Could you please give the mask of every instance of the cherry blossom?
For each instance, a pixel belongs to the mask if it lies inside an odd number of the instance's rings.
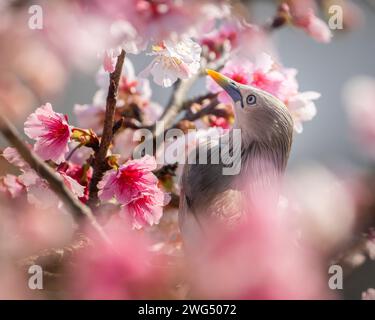
[[[147,225],[159,224],[158,223],[162,215],[161,207],[165,204],[166,199],[166,195],[162,192],[158,186],[158,178],[151,172],[157,168],[155,158],[147,155],[140,159],[132,160],[128,161],[117,170],[112,170],[106,173],[103,179],[98,186],[100,191],[99,194],[100,199],[104,201],[114,198],[123,206],[122,211],[130,216],[133,220],[133,227],[137,229]]]
[[[245,220],[231,228],[210,223],[210,230],[206,229],[205,240],[195,247],[190,249],[189,254],[193,264],[191,268],[192,288],[192,296],[202,299],[209,298],[220,299],[312,299],[328,297],[327,293],[326,284],[319,270],[320,268],[318,260],[309,249],[295,242],[292,235],[287,232],[288,228],[278,217],[265,210],[262,204],[263,212],[251,212]]]
[[[40,206],[46,208],[58,205],[60,205],[56,196],[50,189],[46,181],[39,176],[27,163],[26,164],[14,148],[9,147],[4,150],[2,155],[7,161],[20,169],[21,173],[19,176],[14,176],[10,175],[3,178],[1,185],[4,191],[10,192],[13,198],[14,197],[18,196],[23,189],[27,191],[28,200],[32,203]],[[60,176],[66,186],[72,191],[75,196],[84,200],[85,192],[85,187],[81,185],[78,176],[80,172],[77,165],[70,164],[70,167],[66,163],[65,166],[68,166],[64,171],[59,168],[56,173]],[[87,171],[87,177],[90,178],[91,170]]]
[[[70,140],[71,128],[67,121],[67,117],[59,113],[54,112],[50,103],[47,104],[40,107],[28,117],[24,125],[25,126],[24,130],[27,136],[37,141],[35,142],[34,148],[35,152],[44,160],[51,160],[57,163],[64,161],[65,155],[69,150],[68,143]]]
[[[312,101],[318,99],[321,95],[320,93],[312,91],[305,92],[299,93],[289,98],[288,103],[288,108],[293,118],[294,124],[294,128],[297,133],[302,133],[303,129],[302,123],[308,121],[312,120],[315,116],[317,112],[315,103]]]
[[[232,19],[230,20],[225,20],[218,29],[215,29],[208,33],[201,36],[198,35],[200,44],[208,51],[208,59],[218,59],[225,53],[229,52],[235,57],[249,59],[264,51],[269,52],[273,51],[272,47],[262,29],[255,25],[249,23],[243,20]]]
[[[366,291],[362,292],[362,300],[375,300],[375,289],[371,288],[367,289]]]
[[[67,284],[67,288],[74,298],[85,299],[124,299],[155,298],[159,297],[165,291],[167,279],[170,275],[162,268],[157,267],[167,262],[150,251],[150,240],[138,233],[129,232],[128,226],[121,221],[118,216],[113,216],[108,223],[104,226],[105,230],[111,241],[111,246],[97,238],[97,235],[90,232],[90,238],[97,240],[95,246],[90,246],[74,259],[74,265],[69,270],[74,280]]]
[[[29,168],[29,166],[23,159],[15,148],[11,147],[8,147],[4,149],[2,155],[10,164],[12,164],[17,167],[22,169],[27,168]]]
[[[186,38],[178,42],[170,41],[165,41],[157,45],[153,46],[153,50],[150,55],[156,56],[149,66],[139,75],[142,77],[146,77],[150,74],[152,75],[155,82],[159,85],[165,87],[169,87],[179,79],[187,79],[199,72],[200,64],[201,46],[189,38]]]
[[[230,11],[228,5],[223,1],[175,0],[150,1],[144,0],[127,0],[104,2],[97,0],[90,5],[108,16],[110,20],[116,19],[117,25],[115,35],[122,34],[122,30],[126,30],[127,38],[136,39],[135,32],[138,37],[147,41],[153,41],[157,42],[177,37],[181,35],[194,35],[207,30],[207,28],[212,27],[216,18],[221,18],[228,15]],[[124,29],[123,21],[127,22]],[[121,42],[126,44],[126,40]]]
[[[309,10],[305,16],[294,20],[296,26],[301,28],[314,39],[319,42],[326,43],[331,41],[332,34],[329,28],[326,23],[319,18],[314,14],[313,10]]]
[[[117,102],[117,107],[120,108],[134,102],[141,105],[143,111],[148,114],[156,113],[157,116],[160,112],[160,107],[156,104],[150,101],[152,93],[148,79],[140,78],[136,77],[134,67],[130,59],[126,58],[124,64],[119,85],[119,92]],[[86,128],[92,128],[95,132],[100,133],[102,129],[102,124],[104,117],[107,93],[109,84],[109,74],[101,67],[96,74],[96,82],[100,89],[95,93],[91,104],[76,104],[74,107],[74,113],[80,126]],[[155,110],[152,109],[156,106]]]
[[[7,193],[13,198],[17,197],[24,189],[24,187],[20,181],[19,181],[17,176],[10,174],[8,174],[1,178],[0,179],[0,191]]]
[[[332,33],[328,26],[325,22],[315,15],[316,5],[315,1],[307,0],[301,0],[297,1],[293,0],[294,1],[289,1],[289,6],[291,18],[291,22],[297,27],[302,29],[315,40],[319,42],[326,43],[330,42],[332,37]],[[284,9],[289,7],[284,5]]]
[[[148,43],[144,38],[139,35],[137,31],[128,21],[122,20],[118,20],[113,22],[110,30],[111,34],[114,38],[116,43],[118,43],[126,52],[132,54],[138,54],[143,51],[146,50]]]
[[[40,178],[35,171],[30,169],[25,171],[19,176],[19,180],[25,187],[27,191],[27,196],[30,203],[43,208],[56,207],[61,207],[61,203],[53,191],[49,187],[47,183],[44,179]],[[63,172],[59,172],[58,175],[60,176],[64,183],[73,194],[79,198],[84,197],[84,186],[80,185],[77,181],[69,176]]]
[[[117,62],[117,58],[121,52],[121,50],[117,49],[110,49],[105,51],[103,59],[103,67],[106,72],[112,73],[115,69],[116,64]]]

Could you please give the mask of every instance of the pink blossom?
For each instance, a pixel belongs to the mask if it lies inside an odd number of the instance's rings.
[[[19,177],[19,181],[25,186],[28,193],[28,198],[29,202],[41,207],[46,208],[51,207],[60,206],[60,202],[59,200],[52,190],[50,190],[48,183],[37,175],[35,171],[30,169],[23,172]],[[75,180],[63,172],[56,172],[60,176],[64,183],[73,194],[79,198],[84,197],[84,187]]]
[[[305,247],[297,243],[288,230],[287,224],[275,215],[263,210],[262,212],[250,212],[246,219],[231,228],[210,224],[210,228],[205,229],[205,240],[197,246],[191,249],[189,256],[192,261],[191,269],[192,287],[192,297],[207,299],[320,299],[327,298],[326,283],[321,275],[319,259]]]
[[[7,161],[20,169],[22,174],[16,177],[16,181],[12,178],[5,181],[8,185],[12,181],[12,187],[15,191],[19,189],[19,186],[13,183],[16,182],[28,191],[28,197],[31,202],[41,204],[45,201],[51,205],[54,205],[59,202],[53,192],[49,188],[48,184],[23,160],[15,148],[7,147],[3,152],[3,156]],[[64,172],[59,168],[56,174],[60,175],[67,187],[78,197],[84,197],[84,186],[80,185],[77,176],[78,174],[77,165],[70,164]],[[91,170],[89,170],[87,174],[89,179],[91,176]],[[73,171],[72,167],[77,169]],[[34,192],[36,196],[32,196]]]
[[[115,40],[114,41],[124,49],[128,53],[133,54],[137,54],[143,51],[147,48],[148,41],[143,38],[137,31],[128,21],[122,20],[118,20],[111,24],[110,31]]]
[[[1,178],[0,179],[0,191],[7,193],[13,198],[14,198],[21,194],[21,193],[24,189],[24,187],[20,181],[19,181],[17,176],[10,174],[8,174]]]
[[[85,188],[77,181],[65,173],[63,173],[61,172],[60,174],[62,178],[64,183],[68,188],[68,189],[72,191],[73,194],[79,198],[80,198],[84,197],[85,193]]]
[[[70,138],[71,128],[67,121],[67,117],[59,113],[53,111],[51,104],[47,103],[39,108],[28,117],[24,125],[26,135],[35,140],[36,140],[34,147],[35,152],[44,160],[52,160],[59,163],[65,160],[65,154],[69,151],[68,144]]]
[[[309,9],[303,16],[298,16],[293,19],[294,25],[302,29],[309,35],[314,39],[319,42],[326,43],[330,42],[332,37],[332,33],[326,23],[315,15],[313,9]]]
[[[317,112],[316,107],[313,101],[317,99],[321,96],[320,93],[312,91],[307,92],[299,93],[289,98],[288,103],[288,108],[292,116],[294,123],[294,128],[297,133],[301,133],[303,130],[302,122],[303,122],[312,120],[315,116]]]
[[[224,52],[234,48],[238,45],[239,31],[236,24],[231,23],[227,22],[222,24],[219,29],[215,29],[211,32],[209,34],[205,34],[199,41],[201,45],[209,50],[210,58],[215,59],[219,59],[223,52]]]
[[[287,198],[284,207],[286,212],[294,221],[300,235],[300,239],[307,243],[317,251],[323,252],[326,255],[332,253],[343,245],[350,239],[356,219],[356,207],[354,193],[359,193],[358,188],[346,183],[326,168],[318,165],[310,165],[308,166],[303,166],[290,172],[286,177],[284,185],[284,193]]]
[[[102,127],[103,117],[105,110],[105,104],[100,106],[92,104],[83,104],[85,105],[75,104],[73,111],[77,121],[80,127],[92,129],[97,133],[101,133]]]
[[[114,72],[118,57],[120,55],[121,51],[122,50],[116,49],[110,49],[105,51],[103,59],[103,67],[106,72],[110,73]]]
[[[151,115],[154,111],[153,107],[156,107],[155,111],[158,115],[160,112],[160,106],[155,105],[148,100],[151,98],[152,92],[148,79],[140,78],[136,77],[134,67],[130,59],[126,57],[119,84],[119,93],[117,101],[117,107],[122,107],[128,103],[132,102],[132,99],[135,95],[142,98],[143,105],[142,106],[147,114]],[[100,68],[97,73],[96,80],[99,89],[94,95],[92,103],[83,105],[77,104],[74,107],[74,113],[80,126],[86,128],[92,128],[96,133],[101,133],[104,116],[107,95],[109,83],[109,76],[108,72],[105,72],[104,68]]]
[[[166,289],[166,280],[167,274],[164,268],[157,267],[167,263],[149,250],[149,244],[146,238],[142,235],[138,233],[130,232],[127,225],[120,221],[118,216],[113,216],[110,220],[103,228],[110,239],[111,245],[97,238],[97,234],[90,233],[90,238],[95,240],[95,246],[89,246],[78,255],[74,261],[74,268],[70,269],[73,282],[69,282],[67,288],[74,298],[85,299],[142,299],[162,297]]]
[[[153,52],[150,54],[156,57],[147,68],[141,72],[140,77],[146,77],[150,74],[152,75],[155,82],[159,85],[165,87],[169,87],[179,79],[188,79],[198,72],[200,67],[201,51],[201,46],[189,38],[186,38],[178,42],[172,41],[165,41],[153,47]]]
[[[162,216],[161,208],[165,202],[165,196],[158,186],[158,178],[151,172],[157,168],[155,158],[147,155],[141,159],[131,160],[127,162],[118,169],[107,172],[103,179],[99,184],[99,195],[100,199],[105,201],[114,198],[123,206],[122,211],[130,216],[133,220],[133,227],[138,229],[143,226],[157,224]]]
[[[229,14],[229,6],[222,1],[194,0],[181,0],[177,1],[173,0],[152,1],[142,0],[126,0],[106,2],[95,0],[94,3],[100,11],[101,15],[103,13],[108,16],[110,20],[123,21],[129,22],[136,31],[139,37],[147,41],[153,41],[157,42],[169,39],[176,35],[182,35],[198,33],[203,31],[208,26],[212,26],[215,19],[220,18]]]
[[[375,300],[375,289],[371,288],[367,289],[366,291],[362,292],[362,300]]]
[[[83,165],[80,165],[70,162],[68,163],[64,163],[57,168],[58,172],[62,175],[65,183],[82,202],[87,202],[89,194],[89,190],[88,186],[92,177],[92,168],[84,169]]]
[[[121,213],[127,216],[132,218],[133,222],[133,228],[140,229],[145,226],[151,226],[155,224],[158,224],[163,214],[163,207],[168,200],[168,198],[161,189],[156,189],[148,194],[146,190],[131,202],[124,206]]]
[[[211,116],[210,119],[210,123],[209,121],[210,127],[220,127],[224,129],[230,129],[230,124],[229,120],[223,117]]]
[[[63,2],[49,2],[45,10],[48,10],[48,14],[45,14],[43,22],[44,24],[42,35],[44,39],[55,52],[65,61],[79,68],[86,70],[90,69],[96,61],[98,52],[113,45],[113,40],[108,35],[110,27],[109,23],[103,19],[101,15],[94,15],[90,12],[79,7],[73,1],[69,2],[65,1]]]
[[[29,168],[29,166],[23,159],[15,148],[11,147],[8,147],[4,149],[2,155],[9,163],[19,168]]]

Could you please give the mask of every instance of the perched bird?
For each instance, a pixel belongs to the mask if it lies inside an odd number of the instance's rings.
[[[287,108],[282,102],[272,95],[255,87],[240,84],[225,76],[213,70],[207,70],[208,74],[229,94],[234,103],[235,122],[232,131],[226,134],[230,136],[234,129],[240,129],[240,150],[235,150],[233,138],[220,139],[219,143],[208,142],[199,144],[193,152],[197,154],[204,148],[208,150],[207,163],[186,164],[181,180],[181,189],[179,215],[179,224],[184,243],[189,242],[198,237],[208,226],[205,219],[215,217],[223,220],[228,224],[237,222],[243,214],[241,205],[244,201],[249,205],[256,203],[258,197],[263,191],[267,196],[267,201],[272,202],[276,205],[278,198],[278,188],[281,177],[286,167],[292,143],[293,129],[293,121]],[[223,144],[229,154],[237,151],[238,156],[231,159],[240,166],[235,175],[223,174],[223,169],[229,165],[226,161],[226,153],[222,154]],[[213,155],[221,155],[219,163],[210,162]]]

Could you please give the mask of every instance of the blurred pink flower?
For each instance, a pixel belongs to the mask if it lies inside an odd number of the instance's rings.
[[[367,289],[366,291],[362,292],[362,300],[375,300],[375,289],[371,288]]]
[[[230,129],[230,125],[231,127],[229,120],[223,117],[211,116],[210,119],[209,123],[210,127],[220,127],[224,129]]]
[[[84,70],[89,70],[97,61],[97,56],[99,52],[103,52],[104,49],[112,47],[113,43],[113,39],[109,36],[110,26],[109,22],[105,20],[101,14],[94,14],[88,10],[82,8],[73,1],[61,1],[59,2],[50,2],[44,8],[45,12],[43,22],[44,26],[40,33],[43,42],[47,43],[50,48],[68,65],[72,65]]]
[[[315,1],[309,0],[291,0],[287,1],[290,11],[292,22],[295,26],[302,29],[309,35],[314,39],[319,42],[326,43],[330,42],[332,37],[332,33],[328,26],[325,22],[315,15],[316,7]]]
[[[20,188],[26,189],[29,202],[44,207],[60,206],[60,202],[56,196],[49,188],[48,183],[44,180],[26,163],[22,159],[16,149],[8,147],[4,150],[2,155],[7,161],[20,169],[21,173],[15,180],[12,178],[5,180],[5,186],[9,185],[12,189],[15,196],[17,195]],[[63,171],[57,169],[57,173],[62,179],[65,184],[73,193],[75,195],[80,198],[84,196],[85,187],[81,185],[73,174],[73,172],[69,170]],[[88,177],[90,177],[91,170],[88,173]],[[17,185],[14,184],[16,181]]]
[[[24,130],[27,136],[37,141],[34,146],[35,152],[44,160],[52,160],[59,163],[65,160],[65,154],[69,151],[68,144],[70,138],[71,128],[67,121],[67,117],[59,113],[53,111],[51,104],[48,103],[40,107],[28,117],[24,125],[25,126]]]
[[[318,42],[327,43],[331,41],[332,35],[331,31],[326,23],[315,15],[313,10],[311,8],[305,16],[296,18],[294,19],[294,23],[297,27],[301,28],[309,35]]]
[[[19,181],[17,176],[10,174],[8,174],[3,177],[0,178],[0,191],[8,194],[13,198],[14,198],[20,195],[20,194],[24,189],[24,187],[20,181]]]
[[[375,157],[375,79],[367,76],[359,76],[350,80],[343,89],[343,99],[346,109],[351,127],[353,128],[355,136],[362,145],[365,152],[371,156]]]
[[[315,257],[308,249],[296,244],[295,240],[288,230],[287,224],[276,215],[263,210],[262,212],[252,212],[239,224],[230,228],[211,225],[210,230],[206,229],[207,233],[204,242],[188,253],[191,260],[189,267],[191,271],[192,291],[193,297],[208,299],[320,299],[327,298],[326,283],[321,275],[319,257]]]
[[[165,203],[166,197],[158,186],[158,178],[151,172],[157,168],[155,158],[147,155],[140,159],[132,160],[128,161],[117,170],[112,170],[106,173],[103,179],[98,186],[100,199],[104,201],[114,198],[122,205],[122,212],[125,213],[133,219],[133,227],[139,229],[144,226],[158,224],[162,214],[162,207]]]
[[[143,51],[147,48],[148,41],[144,40],[134,27],[127,21],[123,20],[118,20],[113,22],[110,29],[110,32],[113,37],[116,44],[117,44],[128,53],[133,54],[137,54]]]
[[[40,177],[37,174],[34,170],[29,169],[23,172],[19,177],[19,181],[24,185],[26,189],[29,202],[35,205],[40,206],[43,208],[54,207],[61,207],[61,202],[54,193],[49,187],[48,183]],[[74,179],[63,172],[56,172],[61,178],[70,191],[78,198],[84,197],[84,187]]]
[[[11,147],[6,147],[3,151],[2,155],[9,163],[14,165],[15,166],[20,168],[21,169],[29,168],[29,166],[23,159],[15,148]]]
[[[95,245],[89,246],[77,255],[75,262],[72,266],[71,273],[71,281],[69,281],[70,291],[74,298],[85,299],[138,299],[157,298],[165,290],[166,276],[164,269],[156,267],[162,263],[149,249],[149,244],[146,238],[137,233],[131,232],[124,223],[119,223],[118,217],[113,216],[109,222],[104,228],[106,233],[110,237],[111,244],[108,244],[97,238],[97,234],[91,234],[90,238],[95,241]]]
[[[157,42],[169,39],[176,36],[191,34],[197,34],[202,31],[208,26],[212,26],[215,19],[225,16],[229,14],[229,7],[224,1],[194,0],[164,0],[158,1],[136,0],[120,0],[102,3],[104,2],[97,0],[90,5],[99,10],[99,12],[108,16],[112,22],[116,18],[116,23],[124,21],[130,23],[139,37],[145,40],[146,42],[151,41]],[[129,34],[134,32],[125,32]]]
[[[211,32],[202,36],[199,40],[200,45],[207,48],[209,52],[209,57],[212,59],[217,59],[221,57],[221,54],[234,48],[238,45],[239,31],[236,24],[228,22],[224,22],[218,29],[215,29]]]
[[[140,77],[146,77],[150,74],[152,75],[155,82],[159,85],[165,87],[169,87],[179,79],[187,79],[198,72],[200,67],[201,52],[202,48],[198,44],[189,38],[185,38],[179,42],[169,41],[165,41],[153,47],[153,51],[151,55],[156,56],[149,66],[141,72]]]
[[[352,234],[355,223],[356,215],[354,193],[359,193],[358,187],[353,186],[351,183],[345,183],[331,172],[322,166],[309,164],[311,165],[301,167],[290,172],[286,175],[283,190],[286,196],[284,205],[285,213],[293,220],[300,238],[305,243],[307,243],[317,251],[326,255],[330,255],[347,242]]]

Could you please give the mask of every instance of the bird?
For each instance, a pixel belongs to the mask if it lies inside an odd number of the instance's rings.
[[[184,244],[190,246],[199,246],[200,237],[210,228],[209,220],[213,218],[230,225],[238,224],[244,216],[244,211],[241,205],[245,201],[248,207],[256,203],[258,196],[264,192],[267,196],[267,201],[277,204],[280,182],[286,168],[293,140],[293,121],[290,113],[283,102],[271,94],[254,86],[241,84],[214,70],[206,69],[207,74],[220,86],[227,92],[233,101],[234,114],[235,120],[232,129],[219,138],[221,143],[203,142],[197,145],[193,152],[197,155],[204,147],[208,154],[206,163],[189,163],[185,164],[180,182],[180,198],[178,219],[180,230]],[[227,146],[226,151],[230,153],[236,151],[237,157],[232,157],[239,167],[238,174],[223,174],[223,169],[229,165],[225,160],[225,153],[220,153],[223,149],[223,144]],[[233,147],[233,133],[234,129],[241,132],[238,150]],[[213,155],[223,155],[218,163],[210,162]]]

